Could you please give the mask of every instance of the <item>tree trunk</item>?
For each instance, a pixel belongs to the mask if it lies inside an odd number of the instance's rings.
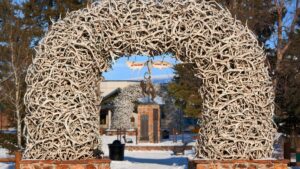
[[[21,148],[22,146],[21,140],[22,138],[21,119],[21,95],[20,90],[21,90],[20,86],[20,82],[19,73],[15,64],[14,45],[12,38],[12,35],[10,38],[11,61],[11,66],[13,73],[14,77],[15,91],[15,98],[11,99],[13,100],[14,108],[15,106],[15,111],[17,119],[16,118],[17,124],[17,142],[18,148]]]
[[[23,147],[22,146],[22,137],[21,120],[21,108],[20,101],[21,103],[20,92],[20,84],[18,76],[17,71],[14,70],[15,78],[16,91],[15,98],[16,99],[15,102],[17,122],[17,143],[19,148]]]
[[[22,132],[21,123],[21,119],[20,110],[17,109],[16,113],[17,119],[17,144],[19,148],[22,148]]]
[[[275,0],[276,7],[278,16],[278,30],[277,34],[278,38],[277,43],[276,65],[275,66],[275,77],[273,83],[275,90],[276,95],[279,88],[280,87],[278,83],[279,83],[280,74],[284,68],[282,66],[282,62],[284,58],[284,56],[290,45],[291,44],[293,35],[294,35],[296,23],[297,23],[298,17],[299,0],[296,0],[295,3],[295,13],[293,17],[291,25],[289,26],[290,30],[287,34],[288,38],[288,40],[286,43],[283,37],[283,33],[284,27],[285,26],[283,22],[284,17],[283,14],[283,10],[285,7],[285,1],[283,0]]]
[[[23,147],[22,146],[21,139],[22,141],[22,135],[21,118],[21,106],[22,108],[21,101],[21,91],[19,75],[16,67],[14,61],[12,63],[12,64],[15,80],[15,106],[16,114],[17,120],[16,118],[17,124],[17,143],[19,148]],[[14,55],[12,55],[12,59],[13,61],[14,59]]]

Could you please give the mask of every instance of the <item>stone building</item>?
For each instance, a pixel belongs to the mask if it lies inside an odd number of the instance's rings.
[[[160,97],[162,98],[159,104],[160,106],[161,126],[161,130],[170,130],[174,128],[178,130],[181,129],[186,130],[190,130],[191,126],[195,127],[195,120],[190,118],[184,117],[183,113],[174,105],[174,99],[168,96],[168,92],[166,90],[166,84],[159,84],[163,92],[160,92]],[[104,130],[110,130],[112,121],[113,111],[113,107],[112,102],[115,97],[120,93],[122,89],[127,87],[131,85],[139,85],[141,81],[121,80],[108,80],[101,83],[101,93],[102,99],[100,115],[100,127]],[[137,109],[131,115],[130,120],[132,128],[136,128],[138,121]]]
[[[111,103],[111,102],[118,94],[121,90],[122,89],[127,87],[131,85],[137,85],[141,82],[140,81],[128,80],[109,80],[101,82],[100,87],[101,91],[102,103],[101,101],[100,120],[100,127],[104,129],[110,129],[111,127],[111,122],[113,110],[113,106]]]

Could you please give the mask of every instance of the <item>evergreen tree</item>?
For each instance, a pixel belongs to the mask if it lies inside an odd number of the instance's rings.
[[[280,132],[291,134],[292,130],[296,128],[296,125],[300,123],[300,99],[299,101],[300,93],[300,53],[299,49],[300,43],[300,31],[298,30],[294,37],[289,49],[287,51],[280,65],[285,68],[277,75],[278,83],[276,99],[277,111],[275,118],[276,122],[279,124],[278,127]]]
[[[175,105],[182,110],[186,116],[193,117],[199,117],[201,114],[201,110],[202,100],[200,94],[198,90],[201,85],[201,80],[198,78],[194,76],[196,72],[197,71],[193,69],[193,64],[179,64],[174,66],[175,73],[174,71],[175,75],[172,82],[168,85],[168,89],[170,93],[175,99]]]

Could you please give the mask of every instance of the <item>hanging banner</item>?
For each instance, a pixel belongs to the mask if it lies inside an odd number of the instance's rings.
[[[163,69],[172,67],[172,64],[168,62],[164,61],[155,61],[154,60],[153,65],[154,68]]]
[[[126,62],[128,67],[133,70],[139,69],[139,70],[143,68],[145,64],[144,62],[134,62],[128,61]]]
[[[146,66],[150,67],[151,70],[151,67],[155,68],[162,69],[171,68],[173,65],[171,63],[164,61],[155,61],[148,63],[150,62],[136,62],[128,61],[126,62],[128,67],[133,70],[139,69],[139,70],[143,68],[145,66]],[[149,65],[146,65],[147,64]]]

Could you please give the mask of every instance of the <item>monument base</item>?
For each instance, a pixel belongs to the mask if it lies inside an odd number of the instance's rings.
[[[79,160],[70,160],[66,161],[50,160],[21,160],[20,163],[20,169],[110,169],[110,162],[112,162],[108,159],[104,158],[105,159],[99,159]]]
[[[288,169],[288,165],[289,161],[287,160],[189,160],[188,169]]]
[[[161,119],[160,114],[160,106],[157,104],[141,104],[137,106],[138,114],[138,124],[137,122],[138,130],[138,143],[148,142],[153,143],[159,143],[161,139],[161,135],[160,128],[161,130],[160,123]]]

